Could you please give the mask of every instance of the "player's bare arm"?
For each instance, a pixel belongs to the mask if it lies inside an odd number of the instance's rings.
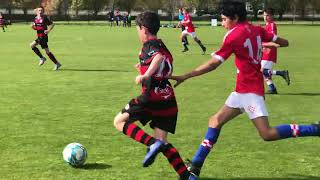
[[[55,24],[53,22],[52,24],[48,26],[48,30],[43,31],[45,32],[45,34],[49,34],[50,31],[54,28]]]
[[[272,42],[266,42],[262,43],[263,47],[266,48],[272,48],[273,47],[278,48],[281,46],[279,44]]]
[[[145,73],[144,75],[139,75],[137,76],[135,82],[136,80],[136,84],[140,84],[146,80],[150,77],[159,69],[160,65],[161,64],[163,60],[163,56],[161,54],[157,54],[152,61],[148,69]]]
[[[287,40],[283,38],[277,37],[276,41],[273,42],[280,45],[280,47],[288,47],[289,45],[289,44],[288,40]]]
[[[213,57],[212,59],[201,65],[192,71],[183,75],[179,76],[171,76],[170,79],[177,81],[174,87],[176,87],[183,82],[188,79],[193,77],[202,75],[214,70],[219,66],[222,62],[217,59]]]
[[[139,72],[140,72],[140,65],[141,67],[140,63],[138,63],[134,65],[135,69]]]

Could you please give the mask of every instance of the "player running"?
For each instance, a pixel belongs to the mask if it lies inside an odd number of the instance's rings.
[[[263,27],[251,25],[246,19],[247,12],[244,3],[238,2],[225,2],[222,6],[221,16],[222,20],[222,24],[228,31],[225,36],[221,48],[212,54],[212,59],[192,71],[181,76],[173,76],[172,79],[176,80],[178,85],[188,79],[193,77],[202,75],[214,70],[230,57],[231,53],[235,55],[235,62],[237,69],[237,74],[236,89],[230,95],[219,111],[209,118],[209,126],[205,137],[193,158],[189,168],[194,174],[199,175],[205,160],[210,151],[215,145],[218,139],[222,126],[244,112],[246,112],[248,116],[252,121],[263,140],[268,141],[273,141],[293,137],[316,136],[320,136],[320,128],[319,124],[309,125],[305,125],[289,124],[272,127],[269,124],[267,111],[264,100],[264,81],[262,72],[260,71],[261,65],[260,65],[262,49],[262,42],[268,42],[272,41],[283,47],[288,46],[288,41],[266,31]]]
[[[269,94],[276,94],[278,93],[276,87],[273,82],[272,79],[272,75],[276,75],[280,76],[286,81],[289,86],[290,84],[289,72],[286,70],[279,71],[275,70],[272,70],[273,65],[276,64],[277,60],[277,48],[275,47],[266,47],[264,48],[263,49],[263,54],[261,62],[261,69],[263,73],[265,81],[268,86],[269,90],[266,92]],[[264,10],[264,20],[266,23],[265,30],[276,35],[277,33],[277,26],[275,22],[273,21],[274,9],[270,8],[268,8]]]
[[[3,32],[5,32],[6,24],[5,18],[3,16],[1,12],[0,15],[0,27],[2,28]]]
[[[188,171],[176,148],[172,144],[168,143],[167,138],[168,132],[174,134],[175,132],[178,109],[173,89],[168,79],[172,72],[173,59],[171,54],[162,41],[157,38],[157,33],[160,27],[160,21],[159,17],[156,13],[147,11],[142,13],[137,16],[136,21],[139,38],[143,46],[139,56],[140,62],[135,67],[141,72],[136,78],[136,84],[142,84],[142,94],[136,98],[132,99],[118,115],[114,119],[114,124],[117,130],[122,132],[129,137],[149,147],[148,152],[143,161],[143,167],[148,167],[153,163],[158,153],[162,152],[182,180],[193,180],[197,178]],[[154,137],[150,136],[134,123],[135,121],[139,121],[144,125],[150,122],[150,127],[154,129]]]
[[[195,28],[193,24],[190,16],[189,11],[187,8],[183,8],[183,12],[184,18],[182,22],[181,20],[181,24],[185,27],[185,29],[181,34],[181,41],[184,48],[182,52],[186,52],[189,50],[188,46],[188,42],[186,40],[186,36],[189,35],[193,38],[195,42],[199,43],[198,44],[201,48],[203,53],[201,54],[205,54],[206,50],[206,48],[202,43],[197,37],[195,32]]]
[[[36,16],[32,25],[32,28],[37,31],[37,39],[30,44],[30,45],[32,49],[40,59],[39,64],[39,66],[41,66],[45,63],[46,59],[41,53],[39,49],[36,46],[40,44],[41,48],[45,49],[46,53],[55,65],[53,70],[58,70],[61,66],[61,64],[57,61],[55,57],[50,51],[48,45],[48,34],[50,33],[54,26],[53,22],[44,14],[44,8],[42,7],[38,7],[40,8],[35,9],[37,16]]]

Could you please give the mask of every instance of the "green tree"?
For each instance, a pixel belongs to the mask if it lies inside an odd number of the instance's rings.
[[[114,6],[120,7],[120,9],[127,10],[125,11],[131,12],[132,9],[135,8],[136,5],[138,0],[118,0],[114,1]]]
[[[263,7],[263,0],[248,0],[247,2],[251,4],[253,12],[254,18],[254,20],[257,20],[258,16],[258,11],[262,9]]]
[[[266,7],[270,7],[274,8],[279,15],[279,20],[281,21],[283,18],[283,14],[289,11],[290,9],[290,5],[292,2],[292,0],[291,1],[289,0],[268,0],[266,3]]]

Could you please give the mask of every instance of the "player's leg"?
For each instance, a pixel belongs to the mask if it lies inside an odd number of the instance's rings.
[[[186,166],[181,157],[177,149],[171,144],[167,142],[167,138],[168,132],[163,130],[156,127],[154,129],[154,137],[164,142],[164,144],[162,148],[162,152],[179,176],[179,179],[182,180],[195,179],[195,177],[188,171]]]
[[[46,53],[51,60],[55,65],[53,70],[60,70],[58,69],[62,66],[61,65],[50,50],[49,49],[47,45],[45,48],[44,46],[44,48],[46,52]]]
[[[117,130],[122,132],[129,137],[147,146],[149,146],[155,143],[156,139],[144,132],[141,128],[137,126],[134,122],[135,121],[139,119],[143,124],[144,124],[148,123],[140,119],[145,119],[145,115],[143,106],[141,106],[137,100],[138,99],[132,99],[126,106],[126,107],[122,109],[114,119],[114,126],[115,126]]]
[[[261,137],[266,141],[271,141],[289,138],[312,136],[320,136],[320,128],[317,124],[307,125],[289,124],[281,125],[274,127],[269,126],[268,117],[258,117],[252,120],[257,129]]]
[[[39,43],[38,39],[34,41],[30,44],[30,46],[31,48],[38,57],[40,58],[39,63],[40,66],[44,64],[45,60],[45,59],[39,49],[36,47]]]
[[[187,44],[186,40],[185,42],[186,37],[188,34],[187,30],[183,30],[185,31],[182,31],[180,39],[181,39],[182,44],[184,48],[182,51],[183,52],[185,52],[189,50]]]
[[[192,160],[191,165],[189,170],[195,174],[199,176],[201,168],[203,165],[206,158],[210,152],[213,147],[216,143],[220,133],[222,126],[230,120],[242,113],[240,109],[238,108],[233,108],[226,105],[224,105],[218,112],[209,118],[209,126],[206,134],[205,137]]]
[[[275,85],[274,84],[272,80],[272,69],[273,63],[272,61],[262,60],[261,63],[261,67],[264,78],[265,81],[268,86],[268,90],[267,93],[270,94],[277,94],[277,90]]]
[[[272,73],[272,75],[275,75],[280,76],[286,81],[287,85],[290,85],[290,80],[289,71],[287,70],[273,70]]]
[[[201,48],[203,52],[204,55],[206,51],[206,48],[202,43],[197,37],[194,31],[191,35],[195,42],[197,42],[197,43]]]
[[[186,35],[184,38],[184,40],[186,43],[186,45],[189,45],[188,39]],[[182,32],[185,30],[185,26],[181,25],[181,28]]]
[[[114,119],[114,125],[118,131],[122,132],[129,137],[147,146],[149,146],[153,144],[156,140],[156,139],[144,132],[140,127],[135,124],[133,120],[130,120],[130,116],[128,112],[119,112],[117,116]]]
[[[5,25],[0,25],[0,26],[3,30],[4,33],[5,31]]]

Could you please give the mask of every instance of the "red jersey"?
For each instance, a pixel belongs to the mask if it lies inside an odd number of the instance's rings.
[[[273,47],[271,48],[263,48],[263,53],[262,60],[271,61],[275,63],[276,63],[277,59],[277,48]],[[277,27],[275,23],[273,22],[269,23],[267,23],[265,27],[265,30],[273,34],[277,35]]]
[[[273,34],[268,32],[263,28],[259,26],[255,26],[247,22],[243,22],[238,24],[225,35],[221,48],[213,54],[214,57],[223,62],[225,60],[233,53],[235,54],[235,64],[237,68],[237,72],[236,87],[235,91],[239,93],[254,93],[261,96],[264,96],[264,81],[262,72],[260,70],[261,66],[260,64],[262,53],[262,42],[266,42],[275,41],[277,36]]]
[[[151,101],[156,101],[167,100],[175,97],[173,89],[169,81],[168,82],[168,78],[172,73],[172,67],[173,59],[171,54],[167,48],[160,39],[150,39],[144,43],[140,55],[139,53],[140,65],[140,73],[141,75],[145,74],[154,58],[157,54],[161,54],[164,58],[158,70],[152,75],[151,79],[146,82],[142,84],[142,93],[148,96]]]
[[[187,23],[182,24],[184,25],[186,30],[191,33],[196,31],[195,30],[195,29],[190,16],[188,13],[184,15],[184,17],[183,21]]]
[[[45,29],[46,31],[48,26],[53,24],[53,23],[47,16],[43,15],[44,16],[39,16],[41,17],[36,16],[34,20],[32,28],[33,27],[37,32],[37,36],[40,37],[44,37],[48,35],[44,33]]]

